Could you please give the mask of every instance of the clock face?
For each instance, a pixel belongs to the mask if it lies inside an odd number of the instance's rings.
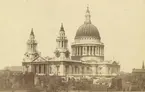
[[[55,53],[56,57],[59,57],[60,56],[60,52],[57,50]]]
[[[69,50],[68,52],[67,50],[65,56],[68,58],[70,54]]]

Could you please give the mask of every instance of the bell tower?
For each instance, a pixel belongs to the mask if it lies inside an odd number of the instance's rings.
[[[69,58],[70,53],[68,49],[68,40],[66,36],[65,35],[65,31],[63,25],[64,24],[61,24],[61,28],[60,29],[59,34],[56,40],[57,46],[55,52],[54,52],[56,57],[62,60]]]
[[[31,32],[29,38],[27,42],[27,51],[26,51],[24,60],[26,61],[30,61],[30,62],[39,56],[39,54],[37,50],[37,43],[35,39],[35,35],[34,34],[33,29],[32,27]]]

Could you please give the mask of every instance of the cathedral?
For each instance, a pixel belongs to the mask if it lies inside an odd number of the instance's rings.
[[[68,40],[65,33],[65,30],[62,23],[59,31],[59,35],[56,39],[56,41],[57,45],[55,50],[54,51],[55,56],[51,58],[47,57],[47,58],[42,57],[39,51],[37,51],[37,44],[33,30],[34,29],[31,30],[30,37],[27,42],[27,50],[25,54],[24,53],[24,58],[22,63],[23,69],[23,71],[32,72],[35,74],[42,75],[48,75],[50,76],[55,75],[65,77],[71,77],[78,78],[82,77],[89,78],[108,77],[110,78],[113,77],[117,76],[120,70],[120,65],[118,62],[111,60],[104,60],[104,44],[105,43],[101,42],[101,37],[97,28],[93,25],[91,21],[91,17],[90,12],[88,6],[86,12],[85,16],[85,20],[83,24],[79,27],[74,38],[74,42],[71,45],[71,52],[68,48]]]

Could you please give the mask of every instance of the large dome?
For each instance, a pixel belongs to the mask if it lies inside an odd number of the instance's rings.
[[[91,18],[90,12],[88,7],[87,6],[87,10],[85,15],[86,19],[83,25],[81,25],[78,29],[76,33],[75,39],[88,38],[92,38],[99,39],[100,41],[101,38],[98,30],[91,22],[90,16]]]
[[[100,39],[100,35],[98,30],[93,24],[89,23],[85,23],[79,27],[76,33],[76,34],[75,38],[78,39],[76,38],[88,37]]]

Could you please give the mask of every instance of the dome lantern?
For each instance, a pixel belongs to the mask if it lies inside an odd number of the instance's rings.
[[[91,24],[91,18],[90,20],[91,17],[89,9],[89,8],[88,6],[86,12],[85,17],[86,19],[84,23],[87,24]]]
[[[89,8],[88,6],[86,11],[84,24],[79,27],[76,33],[75,39],[90,38],[88,39],[93,38],[100,40],[101,38],[98,30],[96,26],[94,26],[91,22],[91,17],[89,9]]]

